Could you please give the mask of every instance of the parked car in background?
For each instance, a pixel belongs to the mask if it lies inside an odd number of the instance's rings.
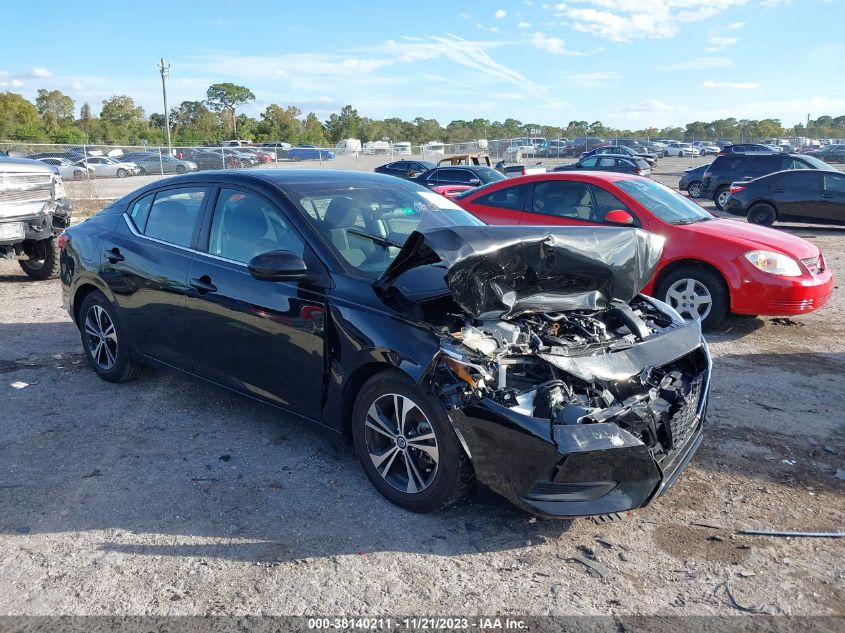
[[[490,167],[473,165],[460,165],[456,166],[449,166],[435,167],[409,180],[430,188],[442,185],[466,185],[474,187],[496,181],[505,179],[504,175]]]
[[[195,148],[186,150],[181,153],[182,159],[190,161],[196,164],[198,170],[227,169],[234,169],[240,167],[246,166],[244,163],[231,153],[227,154],[219,148],[215,150],[216,149],[210,148]]]
[[[94,168],[76,164],[66,158],[58,158],[48,157],[36,159],[41,162],[56,167],[61,177],[65,180],[81,180],[87,177],[93,177],[95,172]]]
[[[645,152],[640,152],[628,146],[618,146],[608,145],[591,150],[582,154],[580,158],[596,155],[617,155],[641,158],[647,162],[652,167],[657,163],[657,155]]]
[[[765,145],[750,143],[738,143],[724,146],[719,153],[720,156],[735,154],[767,154],[778,153],[779,151]]]
[[[51,152],[40,152],[26,155],[25,158],[29,159],[38,160],[45,158],[54,158],[63,159],[73,163],[85,158],[85,156],[74,151]]]
[[[567,139],[556,139],[552,140],[547,140],[540,144],[536,149],[535,154],[537,157],[552,158],[565,157],[570,143]]]
[[[378,173],[386,174],[396,176],[407,179],[414,178],[427,171],[435,168],[436,164],[430,161],[412,160],[398,160],[376,167],[374,171]]]
[[[575,163],[557,166],[552,171],[556,172],[585,170],[586,171],[608,171],[646,176],[651,176],[651,167],[644,159],[622,155],[595,155],[583,158]]]
[[[488,226],[450,201],[407,181],[372,173],[281,169],[182,176],[143,187],[67,231],[61,257],[63,305],[77,327],[89,367],[103,380],[116,383],[134,378],[143,364],[179,370],[257,400],[351,440],[366,476],[389,501],[412,512],[433,512],[462,498],[477,482],[530,512],[565,517],[622,512],[653,502],[671,488],[701,443],[712,364],[699,326],[639,292],[660,258],[661,239],[629,228]],[[357,502],[379,514],[391,512],[368,498]],[[338,493],[329,485],[319,492],[330,506]],[[106,398],[122,399],[120,387],[102,388]]]
[[[665,158],[665,153],[666,145],[660,142],[656,141],[641,140],[640,143],[645,149],[649,153],[655,154],[659,158]]]
[[[334,159],[335,155],[332,151],[318,148],[313,145],[299,145],[292,148],[287,151],[287,158],[294,161],[311,160],[330,160]]]
[[[131,154],[126,156],[131,159],[131,161],[137,165],[142,175],[153,174],[181,174],[198,170],[197,164],[191,161],[181,160],[171,156],[162,156],[158,154]]]
[[[650,179],[622,174],[589,172],[579,173],[567,172],[525,177],[492,184],[457,196],[455,202],[488,223],[584,226],[624,226],[641,228],[666,238],[663,253],[653,276],[642,292],[669,304],[687,319],[699,319],[705,329],[713,328],[729,313],[778,316],[805,314],[822,307],[830,298],[834,280],[818,247],[792,234],[760,226],[717,218],[687,198]]]
[[[45,280],[57,276],[59,269],[59,233],[70,224],[72,205],[68,199],[57,166],[46,164],[37,160],[4,157],[0,158],[0,259],[18,260],[20,267],[33,280]]]
[[[733,183],[730,188],[730,194],[725,205],[725,211],[734,215],[745,215],[749,223],[770,226],[775,222],[804,222],[845,225],[845,174],[838,171],[814,170],[791,170],[777,172],[748,181]]]
[[[603,139],[598,137],[577,137],[572,141],[573,155],[579,155],[584,152],[605,144],[607,142]]]
[[[546,167],[539,163],[534,165],[518,164],[508,164],[503,160],[496,164],[495,169],[504,175],[509,178],[533,174],[544,173],[547,171]]]
[[[686,157],[691,156],[695,157],[700,155],[700,150],[689,143],[677,142],[670,142],[666,148],[666,156],[675,157]]]
[[[684,170],[679,182],[679,189],[687,192],[691,198],[700,198],[702,195],[702,184],[705,172],[712,163],[708,163],[702,165]]]
[[[691,144],[695,147],[699,149],[700,155],[704,156],[709,155],[718,155],[720,151],[719,147],[711,142],[707,141],[696,141]]]
[[[94,168],[94,177],[116,177],[121,178],[141,174],[140,166],[133,162],[129,161],[121,161],[105,156],[96,156],[78,161],[74,164],[81,167]]]
[[[831,144],[822,146],[819,148],[808,151],[806,155],[815,157],[828,163],[836,162],[837,163],[841,163],[845,162],[845,144]]]
[[[769,154],[737,154],[717,157],[705,171],[703,176],[701,192],[702,196],[712,197],[718,210],[723,210],[729,194],[729,189],[732,183],[744,179],[748,180],[777,171],[811,169],[832,170],[831,166],[809,155],[784,154],[767,153]]]

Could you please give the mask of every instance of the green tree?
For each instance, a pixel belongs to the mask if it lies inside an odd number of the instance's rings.
[[[219,140],[219,129],[216,116],[200,101],[183,101],[176,107],[170,109],[170,122],[176,137],[182,142],[210,141]]]
[[[358,138],[361,119],[357,111],[350,105],[346,105],[341,110],[339,114],[333,113],[325,123],[325,128],[331,141],[336,143],[345,138]]]
[[[125,126],[131,123],[136,123],[143,120],[144,116],[144,109],[136,105],[131,97],[123,95],[117,95],[103,101],[100,117],[105,123],[118,127]]]
[[[12,92],[0,93],[0,138],[28,140],[36,141],[44,138],[38,111],[32,103],[20,95]]]
[[[324,126],[314,112],[308,114],[303,124],[300,136],[300,142],[307,144],[312,144],[320,147],[324,147],[328,145]]]
[[[255,96],[253,92],[246,87],[227,82],[214,84],[208,88],[206,102],[209,108],[215,111],[223,113],[227,116],[231,126],[233,137],[237,139],[237,122],[236,109],[240,106],[255,100]]]
[[[45,122],[53,127],[57,127],[61,124],[66,124],[72,122],[74,111],[74,102],[72,98],[57,90],[49,91],[45,89],[38,89],[35,105],[37,110]]]
[[[297,143],[301,124],[299,118],[302,113],[296,106],[290,106],[283,108],[276,104],[270,104],[261,115],[261,120],[258,125],[257,129],[263,140],[274,141],[283,141],[291,143]]]

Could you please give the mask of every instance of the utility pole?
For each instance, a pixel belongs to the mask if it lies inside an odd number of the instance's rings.
[[[171,150],[171,139],[170,130],[169,111],[167,97],[166,81],[169,76],[170,70],[170,63],[163,58],[161,58],[159,66],[162,82],[164,113],[165,124],[166,140],[168,148],[169,154]]]

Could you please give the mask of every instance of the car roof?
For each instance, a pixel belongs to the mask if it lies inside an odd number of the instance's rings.
[[[535,182],[547,180],[578,180],[586,177],[586,180],[610,182],[618,181],[643,179],[645,177],[625,173],[615,172],[583,170],[581,171],[548,172],[540,174],[535,174],[527,175],[496,182],[495,185],[509,184],[525,182]]]

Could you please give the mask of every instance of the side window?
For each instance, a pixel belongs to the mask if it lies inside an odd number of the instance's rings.
[[[259,196],[231,189],[221,189],[214,211],[210,235],[208,253],[246,264],[257,255],[276,250],[286,250],[301,256],[304,252],[304,243],[298,234],[274,206]]]
[[[524,197],[527,189],[527,185],[518,185],[501,189],[475,199],[474,204],[498,208],[522,211],[524,207]]]
[[[199,211],[206,193],[206,188],[190,188],[189,187],[162,191],[157,194],[150,210],[144,233],[149,237],[155,238],[166,242],[189,248]]]
[[[595,185],[591,185],[594,204],[597,217],[603,218],[606,213],[613,210],[620,210],[629,211],[628,207],[614,195],[605,189]]]
[[[586,159],[581,162],[582,166],[587,167],[595,167],[599,159],[594,156],[593,156]]]
[[[790,170],[811,169],[811,167],[805,163],[801,161],[794,159],[790,157],[784,157],[781,161],[780,170]]]
[[[779,178],[775,184],[780,187],[786,190],[814,191],[818,190],[820,183],[820,179],[819,172],[815,170],[804,170],[792,173]]]
[[[155,194],[150,194],[135,202],[129,210],[129,216],[138,231],[142,233],[145,231],[147,220],[153,201]]]
[[[585,220],[591,219],[591,199],[588,185],[580,182],[559,180],[536,182],[534,188],[532,211],[536,213]]]
[[[841,193],[845,193],[845,176],[833,174],[827,175],[824,175],[824,190]]]
[[[615,166],[618,160],[611,158],[601,158],[598,162],[598,167],[603,168],[611,168]]]

